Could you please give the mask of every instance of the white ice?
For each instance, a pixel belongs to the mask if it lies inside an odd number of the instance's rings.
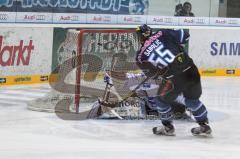
[[[208,108],[211,125],[213,129],[213,138],[201,138],[192,136],[190,132],[191,127],[197,125],[193,122],[181,121],[176,121],[175,124],[177,137],[165,137],[153,135],[151,131],[152,127],[158,125],[160,121],[145,121],[95,120],[73,121],[67,121],[60,119],[53,113],[36,112],[27,110],[26,102],[42,96],[48,91],[47,86],[31,86],[5,87],[0,87],[0,159],[76,159],[74,158],[84,159],[165,159],[240,159],[240,108],[240,78],[210,77],[202,79],[203,93],[201,99]]]

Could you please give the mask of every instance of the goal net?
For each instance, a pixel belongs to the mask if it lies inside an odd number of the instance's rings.
[[[104,84],[103,78],[104,72],[108,71],[119,64],[114,59],[115,55],[120,54],[126,56],[126,61],[135,61],[135,54],[139,47],[140,47],[136,35],[133,30],[113,29],[68,29],[66,33],[65,40],[60,45],[57,50],[58,54],[57,59],[58,63],[58,67],[55,69],[50,77],[50,81],[51,91],[43,97],[35,100],[28,103],[28,108],[32,110],[52,112],[56,111],[56,105],[64,101],[71,107],[65,107],[73,112],[77,112],[81,109],[87,109],[92,106],[94,101],[95,101],[104,94],[105,82]],[[58,109],[57,111],[64,111],[65,109]]]

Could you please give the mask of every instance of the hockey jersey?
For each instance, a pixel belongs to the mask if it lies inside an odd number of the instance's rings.
[[[186,44],[188,41],[189,37],[189,33],[183,30],[184,29],[175,30],[167,29],[163,29],[161,30],[160,30],[154,34],[142,44],[142,46],[138,52],[136,58],[137,64],[143,71],[147,76],[153,76],[157,74],[169,78],[174,76],[188,68],[193,63],[191,59],[184,51],[182,44]]]

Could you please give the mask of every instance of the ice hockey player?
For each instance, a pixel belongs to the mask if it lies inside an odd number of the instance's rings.
[[[141,107],[143,110],[145,116],[151,116],[151,117],[155,116],[156,118],[153,119],[157,119],[159,116],[157,104],[158,102],[156,95],[159,87],[159,83],[157,81],[153,80],[149,80],[144,83],[136,90],[135,91],[135,95],[136,103],[139,98],[140,100],[145,101],[140,103],[144,104]],[[123,75],[122,79],[124,79],[122,83],[120,84],[122,88],[120,88],[126,92],[129,92],[139,84],[139,81],[143,81],[146,77],[143,73],[124,73],[118,72],[118,77],[120,73],[121,74]],[[186,106],[181,103],[175,101],[171,103],[171,105],[174,118],[175,119],[182,119],[187,120],[192,118],[189,115],[186,111]],[[111,79],[110,75],[106,74],[105,74],[104,78],[104,82],[107,83],[111,83],[114,87],[114,83],[116,84],[117,82]],[[118,90],[120,89],[118,85]],[[113,70],[111,73],[112,73],[113,76]]]
[[[211,129],[208,123],[207,111],[205,106],[199,99],[202,93],[202,90],[200,76],[198,69],[191,58],[184,51],[182,44],[186,44],[189,38],[189,33],[181,29],[177,30],[167,29],[161,29],[153,34],[152,28],[145,24],[136,28],[136,32],[142,44],[136,56],[136,62],[139,67],[144,73],[147,77],[152,78],[160,78],[164,79],[158,92],[159,92],[158,102],[159,112],[161,115],[162,126],[156,127],[153,128],[153,133],[158,135],[162,135],[171,136],[175,135],[175,129],[173,123],[173,118],[172,109],[170,103],[177,99],[179,94],[183,94],[182,102],[190,109],[195,119],[199,126],[191,129],[193,135],[211,135]]]
[[[113,81],[111,77],[108,73],[105,73],[104,80],[106,87],[103,96],[99,97],[98,104],[95,102],[90,112],[89,113],[87,118],[92,119],[123,119],[132,120],[139,119],[154,120],[158,120],[160,116],[158,110],[157,104],[158,106],[158,100],[156,95],[159,87],[158,81],[154,80],[150,80],[143,84],[136,90],[135,89],[135,94],[125,99],[119,99],[114,96],[111,91],[116,91],[114,84],[118,83]],[[125,77],[123,83],[120,84],[123,90],[130,93],[134,87],[139,84],[139,82],[147,77],[142,73],[120,73]],[[185,120],[192,121],[191,119],[190,112],[187,111],[185,105],[178,103],[174,101],[171,105],[173,113],[173,118],[177,120]],[[110,108],[107,111],[106,107]]]

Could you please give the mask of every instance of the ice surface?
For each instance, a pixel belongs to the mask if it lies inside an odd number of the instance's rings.
[[[213,138],[200,138],[192,136],[190,132],[191,127],[197,124],[192,122],[180,121],[175,122],[176,131],[177,137],[165,137],[153,135],[151,131],[152,127],[158,125],[160,121],[145,121],[141,120],[137,121],[103,120],[65,121],[59,118],[53,113],[36,112],[27,110],[26,102],[43,96],[49,91],[48,86],[44,85],[8,87],[0,87],[0,159],[71,159],[75,158],[84,159],[156,159],[226,159],[240,159],[240,124],[238,123],[240,120],[240,78],[211,77],[202,79],[203,87],[203,91],[202,100],[208,108],[211,125],[213,129]]]

